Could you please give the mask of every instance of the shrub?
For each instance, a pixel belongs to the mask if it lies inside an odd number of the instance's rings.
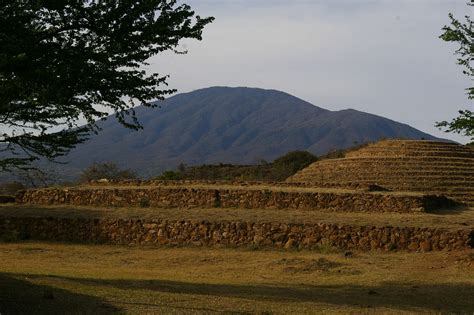
[[[141,198],[139,202],[139,206],[142,208],[146,208],[150,207],[150,202],[148,198],[146,197],[142,197],[144,198]]]
[[[161,174],[161,175],[157,177],[157,179],[162,180],[179,180],[184,178],[180,172],[170,171],[166,171]]]
[[[25,189],[25,187],[22,183],[18,182],[14,182],[1,183],[0,186],[0,194],[7,195],[15,195],[20,191]]]
[[[133,171],[129,169],[121,169],[113,162],[106,162],[102,163],[95,163],[90,166],[83,171],[80,176],[80,182],[89,182],[89,181],[102,179],[115,180],[136,179],[137,177]]]
[[[309,152],[305,151],[292,151],[277,159],[272,163],[273,174],[274,180],[283,180],[299,171],[304,168],[317,161],[317,157]]]

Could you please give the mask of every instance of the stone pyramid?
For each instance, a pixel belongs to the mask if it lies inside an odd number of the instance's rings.
[[[286,180],[288,182],[307,186],[318,187],[363,188],[373,184],[378,185],[393,191],[412,191],[436,194],[441,194],[468,204],[474,207],[474,150],[466,146],[453,143],[421,140],[382,140],[346,154],[345,158],[322,160],[314,163]]]

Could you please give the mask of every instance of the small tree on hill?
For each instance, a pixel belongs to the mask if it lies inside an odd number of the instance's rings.
[[[80,176],[80,182],[88,182],[94,180],[106,179],[111,180],[117,180],[136,179],[137,177],[133,171],[129,169],[120,169],[115,163],[111,162],[107,162],[103,163],[95,163],[90,166],[83,171]]]

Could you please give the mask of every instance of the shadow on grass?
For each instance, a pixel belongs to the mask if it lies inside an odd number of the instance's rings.
[[[468,283],[450,284],[422,284],[418,285],[394,282],[387,282],[377,286],[345,285],[307,285],[285,286],[257,285],[226,285],[155,280],[111,280],[83,279],[63,277],[54,277],[61,280],[93,286],[108,287],[126,290],[147,290],[164,293],[206,295],[213,297],[223,297],[240,298],[261,301],[294,303],[303,302],[323,303],[357,307],[381,307],[405,311],[415,311],[470,312],[474,311],[474,286]],[[124,304],[136,304],[137,300],[130,303],[123,301]]]
[[[4,315],[9,314],[63,314],[67,313],[71,314],[122,314],[123,312],[114,306],[108,304],[96,297],[74,293],[66,290],[43,285],[34,284],[25,279],[25,275],[13,275],[0,273],[0,314]]]
[[[461,200],[452,197],[448,197],[449,193],[447,195],[442,193],[441,194],[433,195],[429,194],[423,196],[425,206],[425,210],[427,213],[436,214],[448,215],[453,214],[459,214],[469,210],[470,209],[469,205]]]
[[[433,210],[429,210],[426,212],[430,214],[441,215],[445,215],[462,214],[469,211],[474,211],[474,208],[473,208],[468,205],[467,204],[458,202],[454,205],[449,207],[440,208]]]

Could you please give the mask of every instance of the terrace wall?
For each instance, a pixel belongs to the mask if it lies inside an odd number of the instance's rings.
[[[381,212],[419,212],[452,206],[453,202],[443,196],[433,196],[363,193],[344,193],[266,190],[256,189],[229,189],[157,187],[145,188],[106,188],[95,187],[84,189],[47,189],[29,190],[17,198],[20,203],[47,205],[115,206],[120,207],[132,206],[143,207],[190,208],[194,207],[209,208],[217,207],[230,208],[263,209],[289,209],[312,210],[349,211],[362,212],[366,211]]]
[[[228,222],[147,220],[127,219],[55,218],[5,217],[0,216],[0,237],[15,235],[15,237],[22,239],[56,241],[79,243],[95,243],[129,245],[171,246],[224,246],[237,247],[258,246],[280,248],[314,249],[320,247],[332,247],[344,250],[400,250],[421,251],[444,250],[462,250],[474,247],[474,230],[449,230],[430,228],[357,226],[326,224],[295,224],[273,223]]]

